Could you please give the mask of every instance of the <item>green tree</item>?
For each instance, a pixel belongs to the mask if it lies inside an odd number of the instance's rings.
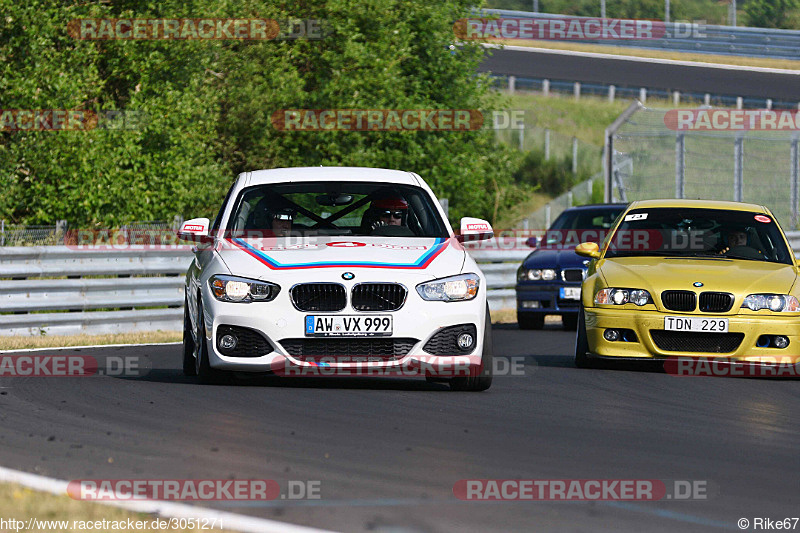
[[[787,29],[793,27],[792,23],[788,18],[788,14],[797,8],[798,4],[797,0],[750,0],[744,7],[748,26],[768,28],[782,28]]]
[[[257,0],[133,1],[0,0],[0,109],[116,109],[141,113],[144,118],[135,129],[108,128],[85,131],[0,131],[0,218],[22,223],[49,223],[64,218],[74,225],[117,225],[135,220],[171,219],[173,215],[213,216],[234,176],[244,170],[291,166],[346,165],[396,168],[419,172],[441,197],[449,197],[453,220],[465,214],[490,218],[522,192],[510,177],[520,156],[495,142],[493,131],[455,132],[288,132],[276,130],[269,121],[273,112],[283,109],[492,109],[503,104],[486,76],[475,74],[485,51],[475,42],[454,48],[453,21],[468,15],[472,3],[466,0],[402,2],[398,0],[315,0],[291,4]],[[256,41],[77,40],[67,33],[67,24],[75,18],[174,18],[178,17],[289,18],[325,20],[328,36],[323,39]]]

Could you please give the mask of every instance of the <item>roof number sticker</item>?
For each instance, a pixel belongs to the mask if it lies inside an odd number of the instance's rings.
[[[648,213],[633,213],[635,214],[630,214],[625,216],[625,221],[632,221],[643,220],[647,219],[648,215]]]
[[[755,220],[763,223],[770,223],[771,221],[772,220],[768,217],[764,215],[757,215],[753,218],[755,218]]]

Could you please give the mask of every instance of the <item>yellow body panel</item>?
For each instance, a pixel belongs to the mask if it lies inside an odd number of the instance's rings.
[[[790,264],[724,258],[632,257],[605,257],[606,250],[604,245],[600,258],[591,262],[587,276],[582,285],[582,300],[589,353],[603,357],[649,358],[685,356],[692,357],[728,357],[734,360],[750,360],[789,359],[800,362],[800,313],[756,311],[741,307],[746,295],[760,293],[789,294],[800,298],[800,288],[797,283],[798,271],[795,260]],[[659,349],[653,339],[652,330],[664,330],[666,316],[690,316],[708,318],[727,318],[730,333],[741,333],[745,336],[736,350],[729,353],[676,352]],[[692,312],[677,312],[666,309],[661,301],[661,293],[666,290],[679,290],[725,292],[734,294],[734,303],[730,311],[724,313]],[[735,202],[672,199],[633,202],[625,212],[634,209],[688,207],[758,212],[774,218],[766,207]],[[599,290],[610,287],[648,290],[654,303],[641,306],[631,303],[620,305],[594,305],[594,296]],[[760,335],[785,335],[791,343],[786,349],[756,347],[756,341]],[[628,329],[635,331],[637,342],[606,341],[602,334],[607,328]],[[701,288],[694,288],[695,281],[703,284]],[[619,219],[618,224],[624,219],[624,213]]]

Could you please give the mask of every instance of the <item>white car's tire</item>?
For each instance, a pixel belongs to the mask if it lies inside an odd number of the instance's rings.
[[[481,372],[475,376],[451,378],[450,383],[451,390],[458,391],[468,391],[477,392],[487,390],[492,385],[493,353],[492,328],[489,310],[487,305],[485,317],[485,325],[482,352],[482,365]]]
[[[195,343],[193,338],[188,306],[188,299],[185,297],[184,310],[183,337],[183,373],[187,376],[196,376]]]
[[[195,351],[195,366],[196,374],[200,382],[204,384],[216,384],[224,382],[228,376],[227,372],[214,369],[209,364],[208,348],[207,344],[205,326],[205,321],[203,317],[203,310],[202,301],[198,295],[198,322],[197,333],[198,345]]]

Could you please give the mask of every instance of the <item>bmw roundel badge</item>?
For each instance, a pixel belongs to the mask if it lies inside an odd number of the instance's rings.
[[[342,274],[342,278],[345,280],[350,280],[354,279],[355,275],[351,272],[346,272]]]
[[[703,287],[704,284],[703,283],[698,281],[699,282],[694,282],[693,285],[695,287]]]

